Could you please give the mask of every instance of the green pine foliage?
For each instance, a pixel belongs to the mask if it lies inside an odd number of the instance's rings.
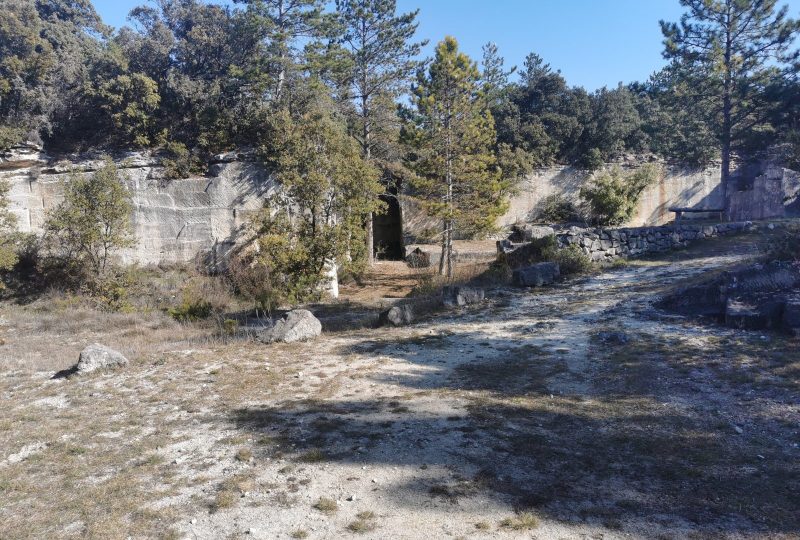
[[[458,43],[454,38],[448,37],[437,45],[434,60],[426,71],[420,71],[413,95],[414,110],[406,130],[407,139],[413,150],[409,158],[410,167],[416,172],[414,187],[424,208],[442,222],[441,241],[442,253],[439,272],[449,278],[453,275],[453,240],[458,236],[473,237],[492,230],[496,220],[506,208],[503,197],[506,187],[493,149],[495,142],[494,121],[480,86],[480,75],[476,63],[458,49]]]

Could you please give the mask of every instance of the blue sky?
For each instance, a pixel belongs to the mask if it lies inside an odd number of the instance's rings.
[[[661,55],[662,45],[658,20],[677,21],[683,11],[677,0],[398,0],[398,10],[405,12],[419,7],[419,36],[431,40],[425,55],[429,55],[434,43],[447,35],[455,36],[465,51],[477,60],[481,55],[481,46],[490,40],[497,44],[508,65],[521,65],[525,56],[532,51],[538,53],[555,69],[559,69],[570,84],[585,86],[588,90],[645,79],[664,64]],[[106,23],[117,27],[123,25],[130,9],[145,2],[141,0],[94,0],[94,5]],[[800,17],[800,0],[783,0],[793,17]]]

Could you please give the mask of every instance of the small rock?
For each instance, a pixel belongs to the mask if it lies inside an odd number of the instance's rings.
[[[629,337],[626,333],[622,332],[614,331],[603,331],[598,334],[598,338],[604,343],[621,345],[625,344],[629,341]]]
[[[734,425],[733,427],[734,431],[738,434],[743,434],[743,430],[741,427],[737,426]]]

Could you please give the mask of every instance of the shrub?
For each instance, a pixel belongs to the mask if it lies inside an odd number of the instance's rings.
[[[554,194],[546,197],[541,204],[541,209],[538,216],[540,221],[551,223],[562,223],[580,220],[580,215],[578,210],[573,202],[567,199],[562,194]]]
[[[178,321],[189,322],[208,318],[214,315],[222,315],[230,305],[231,301],[230,294],[221,279],[203,276],[198,276],[190,279],[182,289],[180,295],[181,301],[178,306],[168,309],[168,313]]]
[[[45,222],[45,233],[52,256],[57,259],[56,264],[63,266],[69,274],[78,279],[81,285],[88,285],[91,290],[93,283],[99,283],[110,268],[109,262],[115,251],[135,245],[131,224],[132,205],[121,176],[115,163],[107,157],[102,165],[91,177],[72,172],[65,190],[65,200],[51,211]]]
[[[548,261],[559,263],[560,273],[565,276],[584,273],[590,270],[592,266],[591,258],[581,250],[578,246],[571,245],[566,248],[560,249],[556,249],[549,253],[544,254]]]
[[[643,166],[631,173],[626,174],[618,167],[598,173],[591,183],[581,188],[580,195],[589,205],[594,221],[601,225],[619,225],[631,219],[635,212],[642,193],[658,176],[658,169],[655,165],[649,164]]]
[[[767,258],[772,261],[783,261],[800,262],[800,229],[790,229],[782,232],[768,242],[766,249]]]
[[[0,181],[0,271],[6,271],[11,269],[18,263],[18,245],[20,238],[16,231],[16,221],[15,217],[8,208],[9,204],[8,193],[10,190],[10,185],[4,181]],[[0,289],[4,288],[3,282],[0,282]]]
[[[161,160],[161,164],[164,169],[164,176],[168,179],[179,179],[189,177],[192,173],[199,172],[200,164],[198,160],[183,143],[170,141],[164,147],[165,156]]]

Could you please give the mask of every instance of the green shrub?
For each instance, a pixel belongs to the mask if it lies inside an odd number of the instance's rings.
[[[659,171],[656,165],[648,164],[631,173],[626,173],[619,167],[599,172],[592,181],[580,190],[580,195],[589,205],[592,215],[593,221],[600,225],[619,225],[631,219],[635,212],[640,198],[645,189],[658,178]]]
[[[64,200],[48,214],[44,227],[50,268],[61,268],[63,274],[74,280],[74,284],[90,292],[117,270],[111,264],[114,253],[120,249],[135,246],[135,241],[131,225],[132,204],[130,196],[124,184],[124,177],[110,158],[105,158],[102,166],[93,174],[88,176],[75,172],[71,173],[65,189]]]
[[[168,313],[178,321],[189,322],[206,319],[214,315],[222,315],[231,304],[230,294],[222,280],[218,278],[202,276],[198,276],[189,280],[182,289],[180,295],[181,302],[176,306],[168,309]]]
[[[539,213],[539,220],[548,223],[563,223],[580,220],[580,215],[578,210],[573,202],[567,199],[562,194],[554,194],[546,197],[542,202],[541,210]]]
[[[183,143],[170,141],[164,147],[165,157],[162,158],[161,164],[164,168],[164,176],[168,179],[180,179],[189,177],[193,173],[199,172],[200,166],[200,162]]]
[[[574,244],[562,249],[557,249],[549,253],[544,254],[547,260],[558,263],[561,274],[565,276],[586,273],[592,268],[592,263],[590,257]]]

